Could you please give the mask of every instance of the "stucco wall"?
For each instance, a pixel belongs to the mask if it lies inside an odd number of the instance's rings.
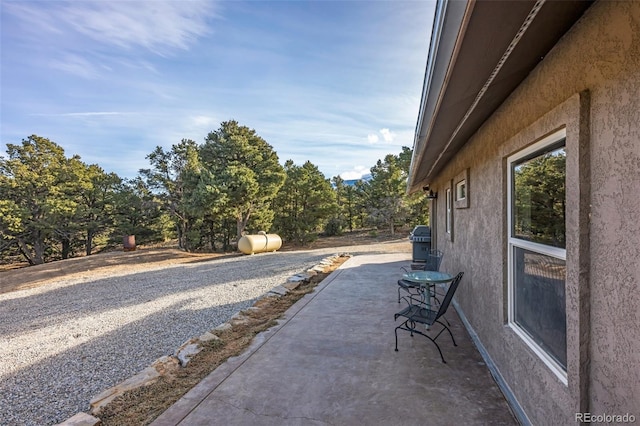
[[[438,247],[446,251],[442,269],[452,272],[466,271],[457,295],[459,305],[529,418],[535,424],[565,424],[575,422],[575,411],[588,411],[594,414],[634,414],[640,422],[640,238],[640,37],[640,2],[601,2],[594,4],[511,96],[484,125],[431,185],[438,193],[436,218]],[[506,157],[562,126],[567,128],[567,185],[568,189],[567,234],[567,304],[568,384],[562,383],[507,325],[506,228]],[[452,243],[444,235],[444,188],[450,185],[453,178],[467,167],[469,171],[469,209],[454,209],[454,232]]]

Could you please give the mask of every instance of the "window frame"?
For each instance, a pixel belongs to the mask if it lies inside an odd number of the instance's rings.
[[[469,208],[469,169],[467,168],[457,175],[454,181],[454,203],[455,209],[464,209]],[[465,192],[464,197],[460,197],[460,187],[464,187]]]
[[[513,164],[544,149],[557,143],[565,138],[565,153],[567,150],[566,127],[547,136],[527,147],[507,157],[507,255],[508,259],[507,266],[508,283],[507,287],[508,298],[508,325],[560,380],[563,384],[568,385],[567,366],[563,367],[549,354],[519,325],[515,321],[515,279],[514,257],[515,247],[563,260],[566,266],[566,248],[560,248],[518,238],[513,235],[513,193],[514,187]],[[565,317],[567,316],[566,299],[565,300]],[[565,276],[565,293],[566,291],[566,274]],[[565,215],[565,224],[567,219]]]
[[[460,180],[456,185],[456,201],[462,201],[466,200],[466,180]]]
[[[448,241],[453,241],[453,208],[454,210],[453,193],[452,185],[450,182],[445,189],[445,233],[447,236]]]

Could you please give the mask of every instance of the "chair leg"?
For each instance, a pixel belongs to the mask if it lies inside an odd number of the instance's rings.
[[[440,318],[443,318],[447,324],[449,327],[450,325],[450,324],[446,317],[444,315]]]
[[[395,333],[395,350],[397,353],[398,349],[398,339],[397,332],[398,328],[396,327],[394,331]]]
[[[435,340],[445,329],[441,330],[435,338],[431,338],[431,337],[423,333],[417,329],[414,329],[408,326],[408,320],[396,327],[394,331],[395,333],[395,345],[396,343],[395,351],[398,351],[397,344],[398,346],[398,338],[397,333],[398,329],[406,330],[410,332],[412,337],[414,332],[423,336],[429,339],[436,347],[441,357],[442,362],[446,364],[446,361],[439,346]],[[453,339],[450,330],[449,333]],[[454,342],[454,346],[458,346]],[[415,323],[412,324],[415,326]]]
[[[398,303],[402,302],[401,301],[401,296],[400,292],[401,290],[406,291],[409,295],[411,298],[411,293],[409,289],[404,288],[400,286],[398,286]]]
[[[458,346],[456,343],[454,338],[449,328],[444,324],[438,320],[435,321],[437,322],[444,327],[442,331],[441,330],[441,334],[444,329],[446,329],[448,333],[449,333],[452,340],[454,346]],[[446,322],[446,317],[445,320]],[[447,322],[448,324],[448,321]]]
[[[443,355],[439,346],[435,341],[436,340],[430,339],[435,345],[438,350],[441,357],[442,362],[445,363],[446,363],[445,359],[444,359]]]
[[[411,330],[407,325],[408,320],[405,321],[395,328],[394,332],[395,334],[395,351],[398,351],[398,337],[397,333],[398,329],[406,330],[411,332]],[[411,335],[412,336],[413,336],[412,332]]]

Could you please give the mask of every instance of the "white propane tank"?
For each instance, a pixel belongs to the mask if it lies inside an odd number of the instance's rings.
[[[238,241],[238,250],[245,254],[250,254],[266,252],[270,251],[274,252],[281,248],[282,244],[282,240],[278,234],[272,234],[261,233],[256,235],[243,235]]]

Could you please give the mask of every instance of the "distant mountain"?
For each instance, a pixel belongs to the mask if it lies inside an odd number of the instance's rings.
[[[360,179],[344,180],[344,184],[349,186],[353,186],[359,181],[367,181],[371,180],[371,174],[365,174],[367,175],[363,175]]]

